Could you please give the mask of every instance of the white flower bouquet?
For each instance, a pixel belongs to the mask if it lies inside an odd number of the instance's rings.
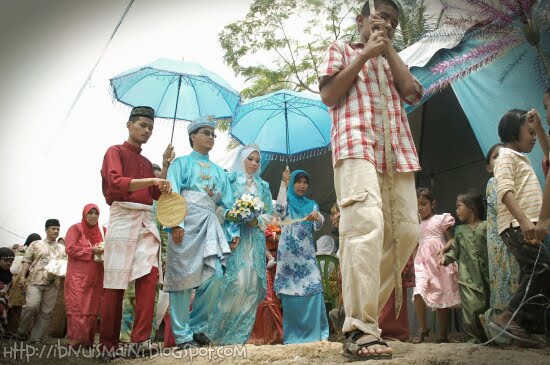
[[[257,197],[252,194],[243,194],[234,204],[231,210],[227,214],[227,219],[232,222],[236,224],[247,223],[251,224],[256,221],[259,215],[262,214],[264,208],[264,204],[259,197]]]

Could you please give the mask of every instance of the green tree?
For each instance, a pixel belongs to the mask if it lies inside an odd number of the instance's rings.
[[[318,94],[316,84],[320,67],[329,44],[336,40],[352,41],[358,37],[355,19],[365,0],[255,0],[244,18],[226,26],[219,35],[219,40],[224,52],[224,60],[236,74],[243,77],[252,84],[241,92],[243,98],[249,98],[285,88],[300,91],[307,90]],[[400,26],[396,35],[396,48],[401,49],[413,43],[427,32],[435,29],[436,25],[426,14],[427,8],[422,0],[403,0],[401,5]],[[272,60],[267,64],[260,64],[254,61],[254,57]]]
[[[230,127],[231,119],[218,119],[216,122],[216,129],[217,129],[222,132],[224,132],[228,131]]]
[[[439,26],[443,12],[437,17],[428,14],[428,8],[424,2],[424,0],[401,0],[399,5],[400,9],[399,26],[394,38],[394,46],[398,52],[420,40],[424,35],[437,29]]]
[[[254,0],[245,18],[225,26],[219,36],[219,41],[225,53],[224,59],[237,75],[241,75],[248,81],[252,81],[252,85],[242,91],[243,98],[247,98],[286,88],[299,91],[306,90],[318,92],[314,85],[317,79],[319,66],[323,59],[324,53],[330,42],[340,39],[352,39],[357,34],[353,18],[364,1],[352,0],[326,1],[320,0]],[[272,60],[269,64],[259,64],[252,59],[259,56]]]

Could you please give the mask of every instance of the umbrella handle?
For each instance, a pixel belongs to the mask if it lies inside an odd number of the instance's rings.
[[[282,181],[286,183],[287,185],[291,182],[290,181],[286,182],[284,176],[285,176],[285,172],[287,172],[287,170],[290,174],[290,170],[288,165],[287,163],[285,170],[283,172],[282,177]]]
[[[173,120],[172,130],[171,135],[170,142],[170,146],[173,142],[173,138],[175,126],[175,120]]]
[[[178,87],[177,92],[175,109],[174,113],[172,130],[171,135],[170,144],[172,144],[173,140],[174,131],[177,114],[179,98],[181,86],[182,78],[182,77],[180,74],[178,81]]]

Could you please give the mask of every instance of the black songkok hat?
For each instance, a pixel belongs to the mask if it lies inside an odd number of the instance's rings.
[[[6,247],[0,247],[0,259],[13,259],[15,258],[15,254],[14,253],[10,248]]]
[[[57,219],[48,219],[45,224],[45,228],[47,229],[51,226],[58,227],[60,226],[59,220]]]
[[[139,117],[139,116],[148,118],[154,120],[155,116],[155,111],[153,108],[146,106],[137,106],[132,109],[130,114],[130,118],[135,117]]]

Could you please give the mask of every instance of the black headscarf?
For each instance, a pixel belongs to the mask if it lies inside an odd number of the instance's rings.
[[[27,238],[24,244],[25,247],[27,247],[33,242],[37,240],[41,240],[41,236],[40,235],[36,233],[31,233]]]
[[[10,270],[6,270],[0,269],[0,282],[4,283],[5,284],[9,284],[12,280],[13,275]],[[10,248],[6,247],[0,247],[0,259],[14,259],[15,257],[14,253]]]

